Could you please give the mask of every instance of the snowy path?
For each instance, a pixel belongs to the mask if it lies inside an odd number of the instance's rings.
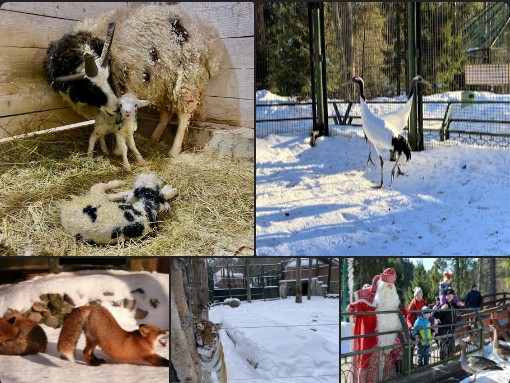
[[[256,188],[256,221],[257,255],[279,256],[350,255],[510,255],[510,150],[465,146],[445,147],[413,153],[409,163],[401,162],[401,169],[407,175],[398,177],[392,184],[389,176],[394,163],[385,156],[384,178],[386,187],[382,190],[372,188],[380,181],[380,165],[366,167],[368,145],[361,137],[320,137],[315,148],[310,147],[308,134],[281,134],[257,139]]]
[[[337,383],[339,374],[338,352],[339,342],[338,300],[312,296],[311,302],[304,299],[302,304],[295,304],[293,296],[285,300],[244,302],[237,309],[226,306],[215,307],[211,310],[210,319],[216,322],[223,322],[225,329],[221,333],[227,365],[229,382],[238,382],[305,383],[312,382]]]

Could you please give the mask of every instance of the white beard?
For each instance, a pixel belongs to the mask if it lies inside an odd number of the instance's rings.
[[[384,311],[399,310],[399,298],[395,286],[389,288],[387,283],[379,280],[377,283],[377,289],[374,301],[377,307],[376,307],[375,311]],[[401,323],[398,317],[398,314],[394,313],[395,314],[377,314],[377,332],[383,332],[402,329]],[[395,338],[398,334],[394,333],[393,334],[379,335],[378,340],[380,347],[392,345],[395,343]]]

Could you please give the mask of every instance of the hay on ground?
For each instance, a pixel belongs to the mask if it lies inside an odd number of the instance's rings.
[[[90,129],[42,135],[0,144],[0,255],[47,255],[58,256],[71,255],[120,256],[159,255],[197,255],[201,256],[246,254],[245,249],[254,249],[254,163],[221,156],[187,151],[172,159],[167,158],[171,146],[164,143],[157,143],[139,135],[135,137],[139,151],[150,164],[141,168],[130,155],[133,172],[127,172],[122,167],[121,157],[115,156],[108,157],[96,153],[93,159],[87,157],[86,153]],[[134,241],[126,241],[123,245],[93,246],[77,241],[63,230],[60,221],[60,202],[67,199],[73,194],[84,194],[94,184],[117,179],[124,180],[131,186],[137,173],[154,171],[165,184],[170,184],[179,190],[179,195],[170,202],[171,210],[160,215],[159,231],[157,235]]]

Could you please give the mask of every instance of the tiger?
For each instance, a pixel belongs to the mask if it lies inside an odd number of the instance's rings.
[[[204,377],[207,383],[212,383],[211,373],[215,371],[220,383],[227,383],[227,371],[219,331],[223,327],[223,323],[214,323],[206,319],[194,319],[194,326],[195,340],[200,360],[202,369],[204,373]]]

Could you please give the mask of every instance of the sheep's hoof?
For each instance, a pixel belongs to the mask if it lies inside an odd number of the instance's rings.
[[[136,156],[136,160],[138,164],[142,166],[146,166],[150,164],[150,163],[145,160],[140,156]]]
[[[90,158],[93,158],[93,152],[87,152],[87,156]]]
[[[173,158],[171,157],[176,157],[180,154],[181,150],[180,148],[178,149],[174,149],[176,150],[172,149],[170,151],[170,157]]]

